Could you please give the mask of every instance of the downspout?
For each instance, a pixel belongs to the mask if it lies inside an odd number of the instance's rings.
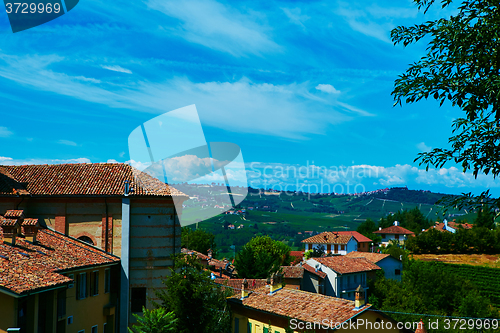
[[[109,239],[109,227],[108,212],[108,208],[107,199],[105,196],[105,252],[109,253],[109,243],[108,245]]]

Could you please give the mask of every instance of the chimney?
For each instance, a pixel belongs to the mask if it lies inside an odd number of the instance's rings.
[[[358,310],[365,305],[365,292],[364,288],[360,285],[359,285],[355,292],[355,310]]]
[[[397,221],[395,221],[394,224],[394,226],[399,226],[399,222]]]
[[[210,261],[212,258],[212,254],[213,254],[211,249],[208,250],[208,255]]]
[[[248,291],[248,283],[246,279],[246,278],[242,280],[241,295],[241,299],[247,298],[249,294]]]
[[[40,226],[38,222],[38,219],[29,218],[27,219],[23,219],[25,220],[21,223],[22,231],[25,237],[25,239],[33,243],[36,243],[36,237]]]
[[[379,231],[382,230],[382,227],[379,227]]]
[[[445,218],[443,221],[444,225],[444,229],[447,230],[448,228],[448,222]]]
[[[8,219],[1,217],[0,224],[0,226],[3,230],[3,236],[4,242],[6,242],[10,243],[13,245],[17,244],[16,243],[16,237],[19,232],[19,223],[17,219]]]
[[[282,274],[277,273],[273,273],[270,278],[270,281],[268,278],[268,282],[270,285],[270,294],[272,294],[277,291],[281,289],[282,289]]]

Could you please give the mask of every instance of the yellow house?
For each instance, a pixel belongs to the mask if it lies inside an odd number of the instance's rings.
[[[358,288],[355,301],[327,296],[289,288],[285,288],[279,283],[273,281],[268,285],[250,292],[243,284],[241,288],[241,297],[233,297],[228,300],[233,314],[232,323],[232,333],[285,333],[287,329],[297,332],[313,331],[317,333],[337,331],[342,332],[408,332],[404,327],[399,328],[398,323],[384,313],[373,310],[371,305],[364,302],[364,291],[362,287]]]
[[[81,241],[52,230],[40,228],[37,219],[25,218],[22,210],[8,210],[0,219],[0,332],[6,332],[10,328],[17,328],[26,333],[36,332],[41,333],[110,333],[116,331],[116,310],[119,287],[120,262],[119,258]]]

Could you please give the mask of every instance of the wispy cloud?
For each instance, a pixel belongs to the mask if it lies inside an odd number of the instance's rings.
[[[102,68],[117,72],[125,73],[130,74],[132,74],[132,71],[128,69],[122,67],[118,65],[101,65]]]
[[[231,7],[212,0],[197,0],[181,1],[149,0],[148,5],[151,8],[183,22],[179,27],[167,29],[188,41],[237,56],[252,54],[260,55],[270,52],[275,52],[281,48],[266,34],[267,27],[260,21],[260,17],[247,13],[243,13]]]
[[[7,128],[8,127],[1,126],[0,127],[0,137],[8,137],[12,135],[14,133]]]
[[[310,19],[310,17],[306,15],[303,15],[302,12],[301,8],[281,8],[290,21],[291,22],[303,28],[303,30],[307,30],[304,24],[306,21]]]
[[[328,84],[318,84],[315,88],[315,89],[331,94],[340,94],[340,91],[334,88],[332,85]]]
[[[70,146],[77,146],[77,143],[69,140],[67,140],[62,139],[57,142],[60,144]]]

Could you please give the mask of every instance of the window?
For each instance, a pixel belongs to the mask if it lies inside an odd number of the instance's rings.
[[[399,235],[395,235],[395,239],[398,240],[399,240],[400,236]]]
[[[132,288],[131,291],[131,312],[142,312],[142,308],[146,306],[146,301],[147,295],[146,288]]]
[[[401,275],[401,273],[400,269],[395,269],[395,275]]]
[[[67,324],[69,325],[73,323],[73,316],[69,316],[68,318],[67,316]]]
[[[105,278],[104,285],[104,291],[105,293],[109,293],[110,291],[110,285],[111,275],[111,271],[109,268],[105,270],[105,275],[104,280]]]
[[[107,323],[104,323],[103,326],[103,332],[106,333],[107,333],[107,329],[106,331],[107,327]]]
[[[85,299],[87,295],[87,273],[81,273],[78,275],[77,288],[77,299]]]
[[[249,321],[247,328],[247,333],[252,333],[252,325]]]
[[[74,280],[74,274],[69,274],[68,277],[69,278],[73,280]],[[72,283],[68,285],[68,288],[73,288],[74,286],[73,281]]]
[[[81,330],[79,331],[77,332],[79,333],[85,333],[85,330]]]
[[[235,324],[234,333],[239,333],[239,318],[235,318]]]
[[[269,333],[269,331],[268,327],[264,327],[263,330],[264,333]]]
[[[341,245],[341,249],[342,251],[345,250],[345,245]]]
[[[98,326],[96,325],[91,328],[91,333],[98,333]]]
[[[382,239],[385,239],[386,237],[386,235],[385,234],[381,234]]]
[[[97,271],[95,271],[91,273],[91,295],[94,296],[98,295],[99,293],[98,289],[99,283],[99,272]]]

